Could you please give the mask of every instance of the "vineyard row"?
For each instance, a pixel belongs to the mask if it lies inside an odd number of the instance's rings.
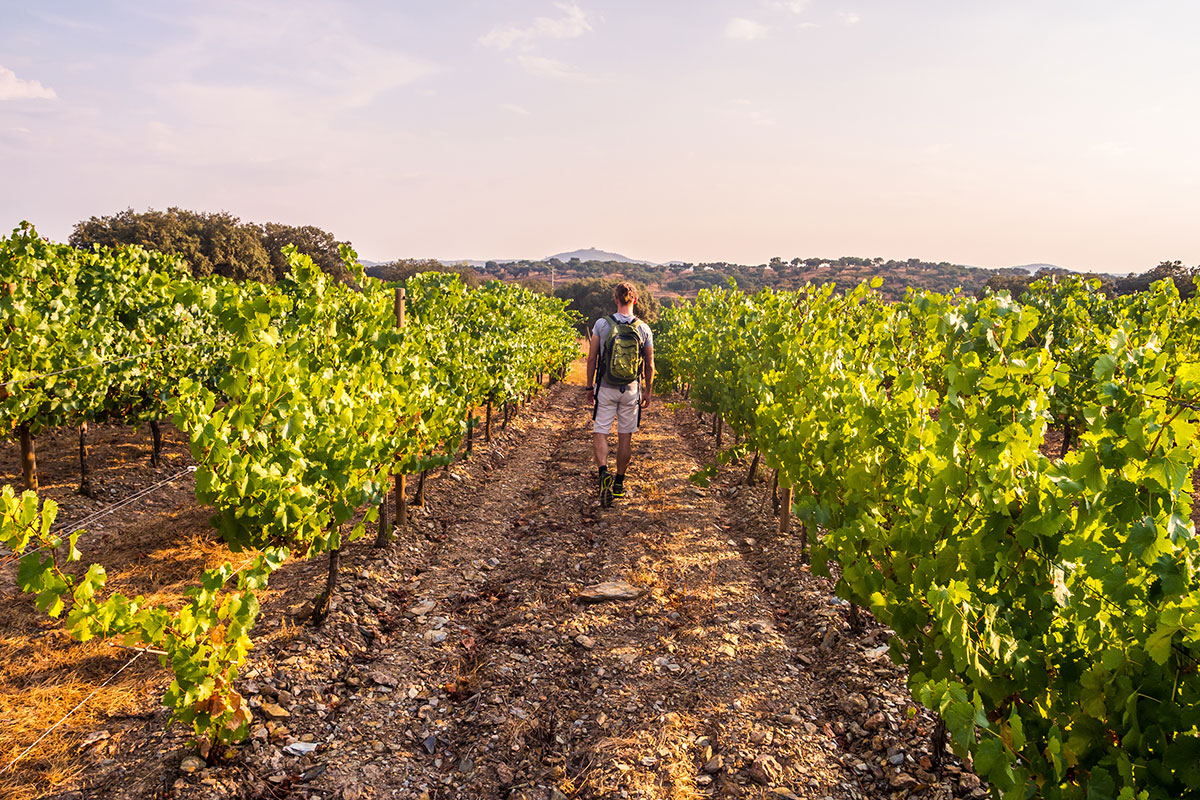
[[[785,521],[793,516],[816,571],[836,575],[839,596],[870,611],[894,632],[890,656],[907,668],[912,696],[940,714],[958,751],[972,754],[975,769],[1004,798],[1179,798],[1200,796],[1200,587],[1192,509],[1192,472],[1199,465],[1200,305],[1182,299],[1166,281],[1141,294],[1111,300],[1087,281],[1038,282],[1019,300],[1002,293],[975,300],[913,291],[903,302],[883,304],[868,284],[841,296],[827,286],[750,296],[732,289],[703,291],[696,301],[668,310],[656,333],[661,379],[678,386],[698,411],[716,415],[777,473]],[[1047,447],[1050,430],[1062,431],[1063,445]]]
[[[352,251],[342,252],[353,284],[335,282],[295,250],[286,250],[291,276],[275,285],[191,277],[180,261],[136,247],[84,250],[47,242],[26,224],[0,242],[0,437],[21,439],[30,485],[37,479],[32,439],[49,426],[81,426],[82,479],[86,482],[86,423],[100,421],[135,424],[169,418],[189,436],[199,501],[216,509],[212,522],[231,550],[245,558],[203,572],[179,609],[145,605],[143,598],[105,592],[106,573],[99,563],[82,569],[77,530],[64,541],[54,526],[57,504],[5,486],[0,495],[0,542],[18,562],[18,583],[50,617],[62,617],[73,638],[107,637],[154,651],[175,675],[163,699],[175,718],[191,725],[202,750],[246,736],[251,712],[233,684],[251,646],[250,632],[258,612],[257,594],[286,559],[329,555],[329,576],[314,615],[319,623],[335,590],[341,548],[377,524],[375,544],[387,545],[393,533],[386,500],[394,482],[398,525],[405,521],[405,477],[451,463],[473,436],[475,407],[485,406],[488,435],[492,410],[527,400],[549,376],[560,376],[578,351],[573,317],[563,301],[497,281],[469,291],[455,274],[424,273],[395,286],[364,276]]]

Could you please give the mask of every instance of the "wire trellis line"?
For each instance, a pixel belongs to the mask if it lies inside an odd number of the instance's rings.
[[[0,770],[0,776],[8,771],[22,758],[37,746],[42,740],[66,721],[72,715],[88,702],[92,697],[118,677],[127,668],[144,653],[138,651],[128,661],[100,685],[98,686],[73,708],[44,732],[31,744]]]

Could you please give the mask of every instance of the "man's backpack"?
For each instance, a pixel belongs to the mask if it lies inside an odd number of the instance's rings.
[[[640,379],[643,367],[643,355],[644,341],[637,317],[627,323],[618,321],[615,316],[606,317],[610,327],[604,347],[602,360],[605,378],[610,385],[623,387]]]

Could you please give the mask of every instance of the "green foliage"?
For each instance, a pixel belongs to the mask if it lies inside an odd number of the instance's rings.
[[[845,256],[836,258],[771,258],[767,264],[749,265],[726,262],[649,264],[614,261],[535,261],[489,262],[480,270],[489,276],[510,280],[549,279],[553,266],[560,284],[578,280],[604,279],[613,281],[626,280],[654,288],[663,303],[671,299],[668,292],[691,298],[704,289],[726,286],[731,279],[742,290],[753,294],[767,287],[776,291],[801,289],[805,284],[834,284],[838,292],[850,291],[860,283],[876,277],[883,279],[877,291],[886,301],[902,301],[910,289],[981,297],[988,292],[1006,291],[1019,298],[1035,280],[1072,276],[1082,280],[1100,280],[1103,292],[1110,296],[1141,292],[1157,281],[1171,278],[1182,296],[1190,299],[1199,267],[1184,267],[1180,261],[1164,261],[1144,273],[1121,276],[1092,273],[1073,273],[1062,268],[1044,267],[1034,274],[1017,267],[989,269],[942,262],[928,262],[917,258],[891,259]]]
[[[291,226],[278,223],[266,223],[258,227],[262,243],[268,255],[272,275],[276,281],[284,279],[290,271],[290,265],[283,251],[290,244],[300,253],[309,256],[321,270],[340,282],[346,283],[352,281],[352,273],[347,268],[340,254],[340,248],[349,244],[337,241],[332,234],[314,226]]]
[[[93,217],[76,224],[69,241],[75,248],[90,249],[97,246],[114,249],[134,245],[179,257],[194,277],[217,275],[237,281],[273,282],[285,278],[290,268],[282,249],[290,245],[311,258],[318,267],[339,281],[348,283],[353,277],[341,259],[340,248],[348,243],[340,242],[330,233],[314,226],[294,226],[271,222],[263,224],[244,223],[226,212],[206,213],[172,207],[165,211],[150,210],[139,212],[128,209],[109,216]]]
[[[397,327],[392,288],[364,275],[348,245],[338,247],[347,282],[338,282],[292,245],[283,248],[289,274],[275,285],[187,276],[176,259],[133,246],[86,251],[46,242],[26,225],[0,243],[0,383],[7,435],[23,424],[32,430],[103,417],[137,421],[169,411],[188,436],[197,465],[196,498],[215,508],[214,524],[233,551],[252,551],[246,564],[205,571],[178,610],[145,606],[143,599],[104,594],[104,568],[65,569],[80,558],[74,537],[64,546],[52,529],[56,506],[28,492],[18,499],[7,486],[0,495],[0,543],[19,561],[18,584],[48,616],[64,619],[74,638],[112,637],[162,651],[175,677],[164,698],[176,719],[191,725],[203,746],[244,738],[251,714],[232,685],[251,645],[249,633],[259,608],[255,594],[292,551],[306,557],[342,546],[344,525],[366,510],[345,538],[355,539],[373,519],[390,474],[415,472],[451,461],[467,431],[467,411],[487,400],[499,403],[523,400],[539,389],[542,374],[560,372],[578,353],[573,317],[561,300],[497,281],[470,291],[456,275],[430,271],[408,278],[406,326]]]
[[[589,331],[598,319],[616,311],[612,292],[621,281],[598,278],[573,282],[561,285],[554,292],[555,296],[567,302],[570,309],[582,318],[584,324]],[[635,283],[638,299],[633,311],[637,317],[647,322],[655,322],[659,316],[659,305],[653,296],[644,285]]]
[[[199,585],[188,590],[186,602],[176,611],[163,606],[146,607],[141,596],[130,599],[117,592],[102,599],[107,574],[102,566],[93,564],[79,577],[63,568],[81,559],[75,532],[65,544],[52,530],[57,511],[56,503],[48,499],[39,510],[37,495],[30,491],[17,498],[10,486],[0,490],[0,544],[19,562],[17,587],[34,596],[37,607],[52,618],[64,617],[68,633],[81,642],[97,637],[119,638],[128,646],[161,649],[160,662],[173,670],[175,677],[164,696],[164,704],[173,710],[173,718],[191,726],[203,748],[244,738],[251,718],[248,706],[232,686],[251,646],[249,634],[259,609],[255,592],[266,587],[268,576],[286,560],[287,550],[266,550],[238,569],[228,563],[202,574]]]
[[[1198,427],[1200,313],[1165,280],[1145,294],[1099,304],[1092,284],[1037,284],[1024,304],[1003,295],[953,301],[937,294],[912,293],[901,303],[886,305],[866,283],[840,297],[830,285],[748,297],[734,290],[711,290],[665,314],[657,356],[699,409],[720,414],[779,470],[780,484],[795,487],[795,514],[807,527],[825,531],[813,554],[816,567],[839,564],[838,594],[868,608],[895,632],[892,655],[907,666],[913,697],[942,714],[957,748],[973,752],[976,770],[1005,798],[1175,798],[1200,796],[1196,719],[1200,718],[1200,589],[1191,502],[1192,472],[1200,462]],[[1078,409],[1079,445],[1059,460],[1041,454],[1048,424],[1068,418],[1063,408]]]
[[[26,223],[0,241],[0,385],[0,437],[10,437],[24,424],[35,436],[42,428],[111,419],[137,422],[164,417],[166,396],[184,379],[207,383],[223,370],[222,341],[213,312],[234,289],[221,278],[198,282],[188,277],[179,260],[135,246],[87,251],[45,241]]]
[[[284,545],[305,556],[338,548],[343,541],[340,527],[364,507],[373,509],[349,532],[348,541],[361,537],[383,495],[389,473],[413,473],[450,460],[466,432],[467,410],[489,398],[498,403],[521,400],[536,391],[540,374],[561,369],[575,355],[571,321],[562,302],[499,281],[469,292],[454,275],[424,272],[408,280],[409,308],[404,329],[396,326],[391,288],[365,277],[360,292],[332,281],[295,249],[286,251],[293,271],[277,293],[224,305],[222,324],[234,341],[228,355],[230,369],[214,390],[184,381],[172,407],[177,425],[190,432],[192,454],[197,462],[197,498],[218,509],[213,523],[234,549]]]
[[[173,207],[164,212],[151,209],[141,214],[130,209],[105,217],[92,217],[76,225],[68,242],[73,246],[88,249],[97,246],[113,248],[128,245],[136,245],[182,258],[195,278],[218,275],[235,280],[272,281],[271,263],[259,230],[253,225],[242,224],[238,218],[225,212],[212,213],[198,212]]]
[[[428,272],[436,272],[457,275],[464,284],[471,288],[477,288],[481,282],[480,276],[468,266],[460,266],[446,265],[434,259],[402,259],[367,268],[367,274],[387,283],[403,282],[416,275]]]

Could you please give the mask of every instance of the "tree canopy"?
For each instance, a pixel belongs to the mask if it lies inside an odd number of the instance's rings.
[[[584,319],[584,323],[589,330],[598,319],[615,311],[613,291],[620,281],[611,279],[595,278],[567,283],[556,288],[554,295],[570,302],[570,309],[579,313]],[[658,319],[659,304],[645,286],[635,282],[638,300],[634,307],[634,314],[645,322],[652,322]]]
[[[352,283],[352,278],[340,256],[339,245],[350,243],[338,241],[331,233],[314,226],[292,226],[270,222],[260,226],[262,242],[269,256],[272,272],[277,281],[288,274],[287,262],[281,250],[287,245],[295,245],[300,253],[310,256],[315,264],[325,273],[344,283]]]
[[[467,266],[459,266],[447,265],[435,259],[400,259],[387,263],[368,267],[365,272],[371,276],[387,282],[396,282],[405,280],[414,275],[425,272],[438,272],[459,275],[466,285],[473,288],[480,284],[480,276],[474,270]]]
[[[1100,289],[1109,297],[1147,291],[1152,283],[1166,279],[1172,279],[1181,297],[1185,299],[1192,297],[1196,291],[1195,280],[1200,274],[1200,267],[1185,267],[1181,261],[1163,261],[1148,271],[1125,276],[1091,273],[1084,273],[1081,277],[1100,280]],[[981,297],[988,291],[1008,291],[1012,297],[1020,297],[1034,281],[1056,275],[1075,274],[1062,270],[1041,269],[1035,273],[1005,274],[993,276],[976,294]]]
[[[172,206],[165,211],[151,209],[144,212],[127,209],[109,216],[94,216],[75,225],[69,241],[75,247],[137,245],[182,257],[196,278],[215,274],[236,280],[253,280],[272,283],[287,275],[286,262],[281,252],[286,245],[293,244],[302,253],[310,256],[322,270],[341,281],[348,281],[350,276],[340,258],[338,241],[332,234],[313,226],[291,226],[279,223],[245,223],[228,212],[199,212]]]

